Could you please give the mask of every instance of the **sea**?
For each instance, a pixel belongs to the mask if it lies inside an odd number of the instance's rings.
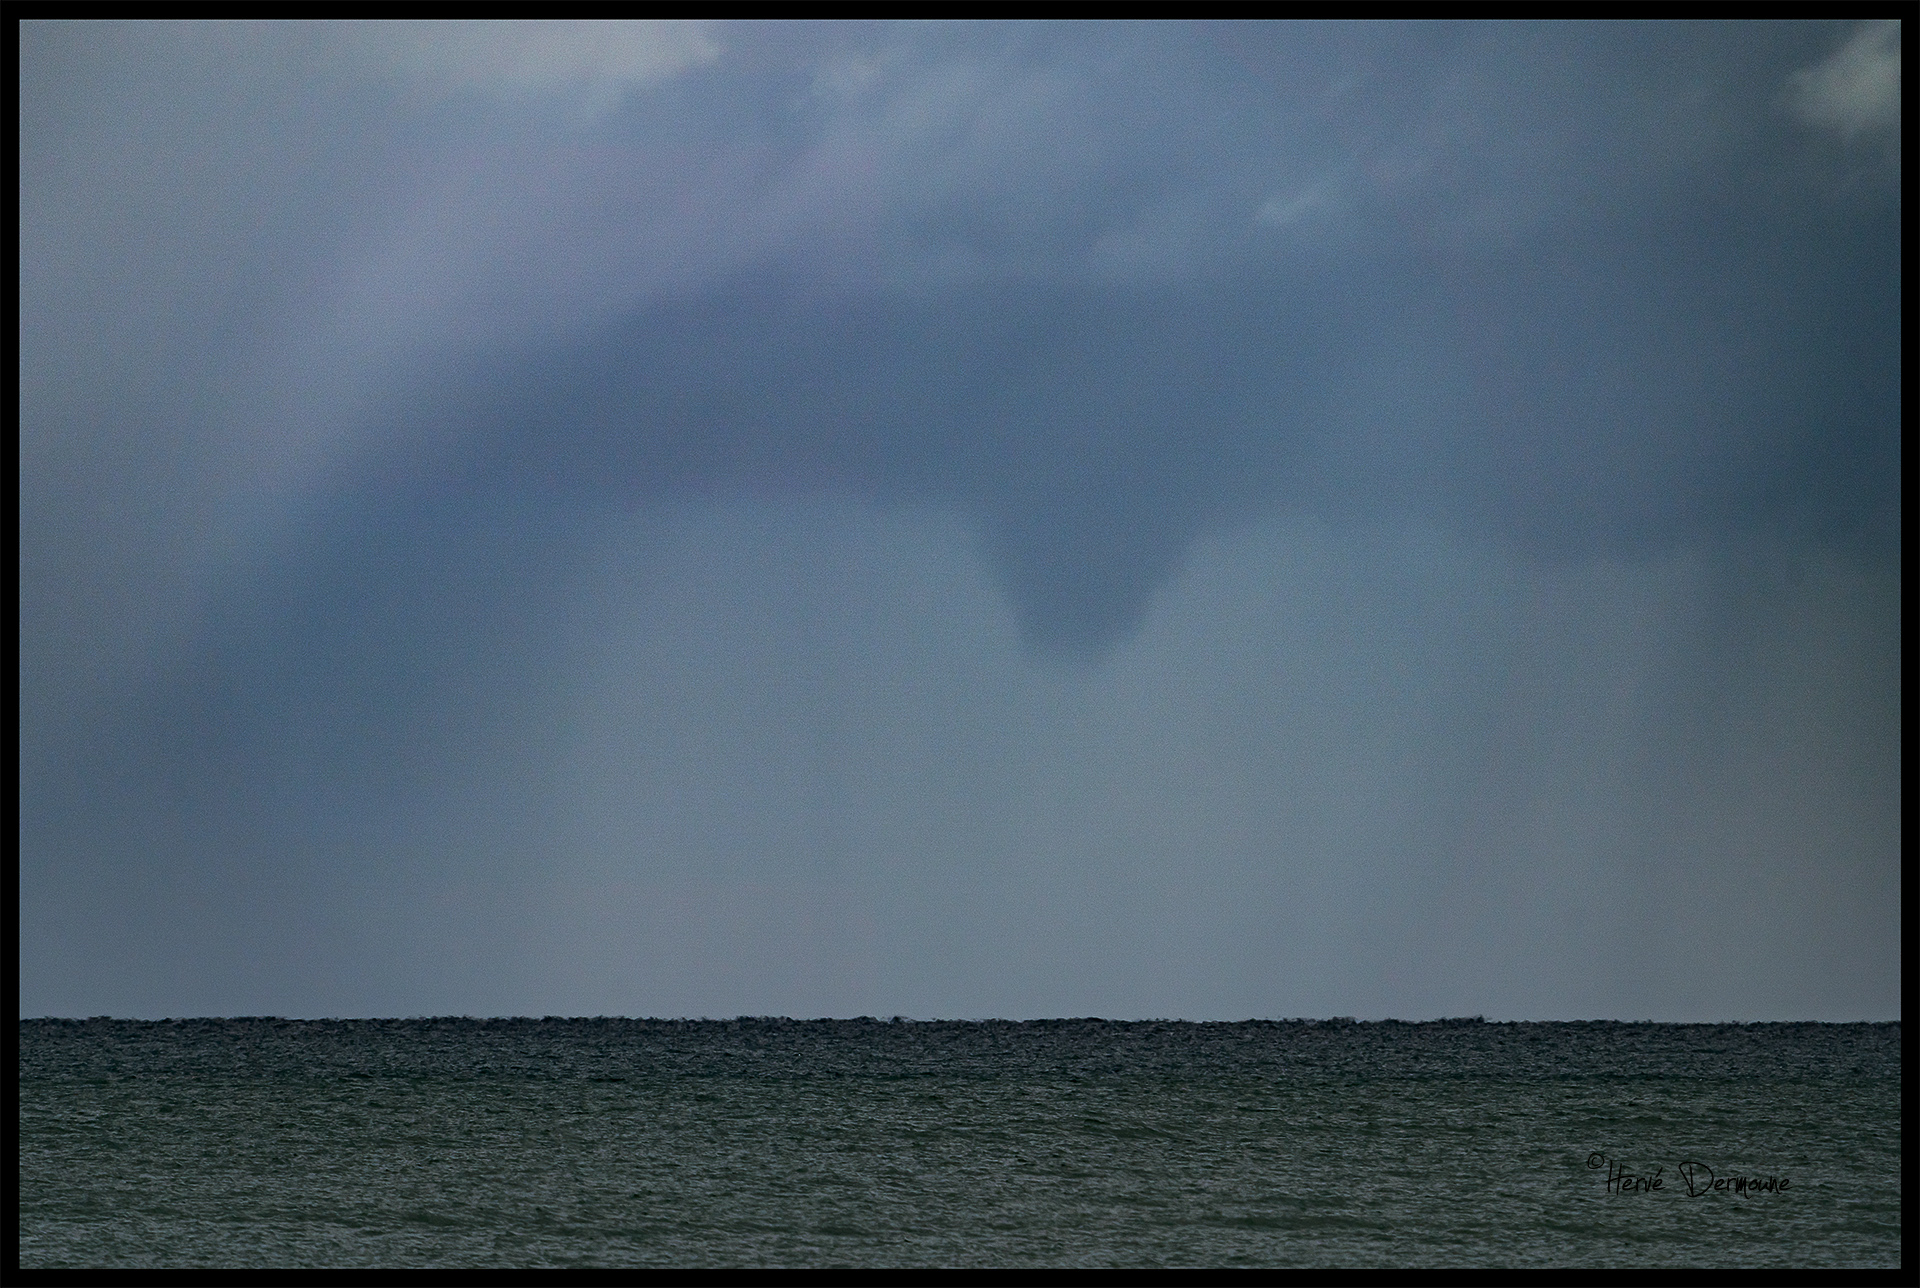
[[[23,1020],[19,1028],[19,1267],[1107,1266],[1478,1267],[1897,1267],[1902,1263],[1900,1024],[1707,1024],[1285,1021],[1191,1022],[546,1018]]]

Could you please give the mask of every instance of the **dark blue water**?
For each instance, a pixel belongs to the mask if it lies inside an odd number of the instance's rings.
[[[22,1266],[1048,1265],[1527,1266],[1898,1266],[1900,1255],[1900,1026],[1263,1022],[1237,1023],[512,1020],[24,1022],[20,1025]]]

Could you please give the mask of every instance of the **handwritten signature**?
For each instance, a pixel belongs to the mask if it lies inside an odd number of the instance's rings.
[[[1717,1191],[1739,1194],[1784,1192],[1790,1187],[1790,1178],[1784,1177],[1733,1174],[1722,1176],[1706,1163],[1688,1159],[1676,1165],[1688,1197],[1698,1197]],[[1586,1165],[1589,1170],[1606,1170],[1605,1189],[1607,1193],[1632,1194],[1665,1191],[1664,1165],[1649,1174],[1637,1174],[1629,1171],[1603,1153],[1596,1151],[1589,1154]]]

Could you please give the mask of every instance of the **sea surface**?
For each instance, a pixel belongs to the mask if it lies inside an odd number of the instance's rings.
[[[25,1267],[288,1267],[1068,1265],[1895,1267],[1901,1263],[1899,1024],[1359,1023],[1338,1020],[1241,1022],[504,1019],[297,1021],[260,1019],[24,1021],[20,1024],[20,1266]]]

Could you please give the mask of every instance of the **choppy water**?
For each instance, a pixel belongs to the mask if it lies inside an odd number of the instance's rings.
[[[1900,1026],[1266,1022],[1240,1023],[507,1020],[251,1021],[23,1021],[20,1027],[21,1266],[1072,1265],[1898,1266],[1900,1254]],[[1703,1190],[1709,1167],[1714,1175],[1786,1178],[1784,1191]],[[1659,1190],[1621,1192],[1620,1170],[1661,1176]]]

